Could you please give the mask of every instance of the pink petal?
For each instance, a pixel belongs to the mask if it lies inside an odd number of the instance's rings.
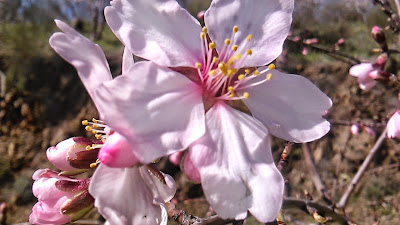
[[[106,165],[110,167],[116,168],[129,167],[135,166],[139,161],[134,153],[134,150],[127,140],[117,132],[115,132],[109,136],[101,148],[98,155],[99,160]]]
[[[160,177],[158,177],[148,170],[146,167],[142,166],[141,168],[140,166],[140,171],[143,178],[143,180],[152,191],[153,192],[153,196],[155,201],[161,204],[169,201],[174,197],[176,190],[176,185],[174,180],[170,175],[160,172],[160,175],[164,176],[163,177],[163,181],[160,181]]]
[[[236,34],[235,41],[232,43],[239,45],[243,42],[247,42],[246,37],[252,34],[252,38],[248,46],[242,50],[243,54],[248,48],[252,49],[252,55],[247,57],[243,67],[259,66],[268,64],[280,55],[282,51],[283,43],[287,36],[289,31],[292,19],[292,13],[294,5],[293,0],[279,0],[275,1],[265,0],[214,0],[205,14],[205,23],[208,29],[211,38],[216,44],[219,53],[224,45],[224,40],[231,37],[233,27],[238,26],[239,30]],[[238,52],[241,52],[240,46]]]
[[[139,224],[142,225],[151,225],[162,224],[161,221],[165,220],[162,216],[162,206],[153,202],[154,199],[152,191],[143,180],[139,167],[127,168],[111,168],[101,164],[96,170],[92,178],[89,188],[89,192],[95,199],[95,205],[101,213],[110,224],[127,225]]]
[[[202,186],[207,199],[220,217],[225,218],[245,219],[248,209],[260,222],[267,222],[275,219],[280,209],[282,201],[284,184],[283,179],[280,173],[277,169],[273,161],[270,146],[268,131],[259,121],[248,115],[231,108],[224,103],[217,103],[206,113],[207,129],[207,133],[203,138],[194,144],[189,153],[191,158],[201,174]]]
[[[96,97],[98,101],[99,108],[107,125],[114,129],[128,140],[134,150],[136,155],[142,163],[146,164],[151,162],[159,157],[184,149],[204,134],[205,127],[204,120],[204,109],[202,101],[202,92],[201,87],[191,81],[186,77],[165,67],[159,66],[151,62],[138,62],[128,72],[129,75],[122,75],[111,81],[105,83],[99,87]]]
[[[134,62],[133,54],[131,52],[127,47],[125,47],[123,52],[122,63],[122,74],[124,74],[128,71],[131,66],[133,66]]]
[[[105,81],[113,79],[105,56],[102,50],[98,45],[81,35],[62,21],[55,20],[56,24],[64,33],[59,32],[52,35],[49,41],[54,50],[63,58],[74,66],[77,70],[78,74],[89,94],[93,100],[94,92],[98,85]]]
[[[400,138],[400,112],[398,111],[396,111],[389,120],[387,124],[387,136],[390,138]]]
[[[360,77],[367,77],[370,72],[374,70],[373,65],[370,63],[363,63],[355,65],[350,68],[349,73],[351,76]]]
[[[43,224],[50,224],[54,225],[65,224],[71,221],[71,217],[61,214],[60,210],[60,206],[58,206],[58,208],[53,206],[49,206],[41,202],[37,202],[34,206],[33,205],[32,212],[29,217],[29,222],[32,224],[38,225]]]
[[[113,0],[110,7],[105,8],[105,16],[108,24],[119,39],[130,49],[132,53],[161,65],[173,67],[184,66],[189,66],[194,67],[195,63],[200,61],[201,48],[200,43],[200,36],[201,28],[199,22],[194,18],[174,0],[145,0],[127,1]]]
[[[272,74],[272,79],[262,84],[244,89],[239,92],[242,95],[245,91],[249,93],[250,97],[244,100],[254,117],[260,120],[268,129],[271,134],[278,137],[289,141],[298,142],[309,142],[324,136],[330,129],[330,124],[326,120],[322,118],[326,110],[330,108],[332,104],[331,100],[313,84],[307,79],[301,76],[290,74],[285,74],[273,69],[273,71],[267,71]],[[265,78],[266,74],[259,74],[257,78],[250,80],[251,84]]]

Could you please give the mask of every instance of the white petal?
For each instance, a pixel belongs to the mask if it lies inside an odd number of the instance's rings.
[[[194,67],[195,63],[200,61],[201,50],[200,41],[200,36],[201,28],[199,22],[196,20],[174,0],[134,0],[127,1],[113,0],[110,7],[105,8],[105,17],[110,27],[117,36],[131,51],[134,54],[162,65],[171,67],[186,66]]]
[[[103,51],[99,46],[80,34],[63,22],[55,19],[56,24],[64,33],[58,32],[51,36],[49,42],[53,49],[63,58],[75,67],[81,80],[96,105],[94,97],[94,92],[98,85],[105,81],[113,79],[112,78],[109,67]]]
[[[272,74],[272,79],[260,85],[254,86],[249,88],[245,88],[238,93],[242,94],[246,91],[250,94],[249,98],[244,100],[254,117],[260,120],[268,129],[271,134],[278,137],[289,141],[298,142],[308,142],[319,138],[326,134],[330,129],[330,124],[326,120],[322,118],[326,110],[330,108],[332,104],[331,100],[313,84],[307,79],[301,76],[282,73],[276,70],[266,72]],[[266,74],[259,74],[258,77],[249,82],[254,83],[266,78]]]
[[[217,43],[217,48],[220,53],[224,44],[224,40],[231,37],[233,27],[237,25],[239,29],[232,44],[236,44],[240,46],[241,43],[245,43],[248,35],[252,35],[252,38],[247,47],[241,50],[244,52],[248,49],[252,49],[252,55],[247,57],[243,67],[258,66],[265,65],[271,62],[281,54],[284,41],[287,37],[292,19],[292,15],[294,4],[293,0],[214,0],[205,15],[205,23],[208,29],[211,39]]]
[[[160,181],[161,177],[158,177],[151,172],[145,167],[144,166],[140,168],[142,176],[144,180],[148,186],[153,192],[154,199],[159,203],[162,203],[167,202],[171,200],[175,194],[176,190],[176,186],[175,182],[173,178],[167,174],[160,172],[159,173],[160,176],[163,176],[164,181]]]
[[[161,207],[159,204],[155,204],[153,200],[153,194],[151,190],[144,181],[140,171],[139,167],[127,168],[111,168],[101,164],[96,170],[92,178],[89,188],[89,192],[95,199],[95,205],[99,211],[110,224],[117,225],[151,225],[162,224],[163,219]]]
[[[145,164],[149,163],[158,158],[186,148],[193,142],[203,135],[205,130],[204,117],[204,109],[202,101],[202,88],[183,75],[169,69],[147,61],[148,62],[140,62],[131,67],[127,74],[118,77],[101,85],[96,93],[103,118],[107,125],[114,129],[125,137],[132,146],[139,160]]]
[[[258,121],[248,115],[231,108],[224,103],[217,103],[206,113],[207,131],[206,135],[193,146],[189,153],[192,160],[197,167],[201,175],[202,187],[208,201],[220,217],[225,218],[245,219],[248,209],[260,222],[267,222],[275,219],[280,209],[283,195],[283,178],[273,162],[270,146],[270,142],[267,129]]]

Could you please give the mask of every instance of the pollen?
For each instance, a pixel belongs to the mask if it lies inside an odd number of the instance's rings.
[[[232,48],[233,51],[237,51],[238,47],[238,45],[233,45]]]
[[[217,57],[213,57],[213,60],[212,61],[214,64],[218,62],[219,59]]]
[[[231,98],[235,97],[236,96],[234,92],[233,92],[228,96]]]
[[[208,73],[209,76],[212,76],[216,74],[216,71],[214,70],[210,70]]]
[[[238,77],[238,80],[241,80],[245,78],[245,75],[244,74],[240,74]]]
[[[249,34],[246,39],[248,40],[246,41],[250,41],[252,37],[252,36],[253,35]]]
[[[200,37],[203,41],[205,38],[205,33],[203,32],[200,33]]]
[[[97,134],[97,131],[96,130],[92,130],[93,135],[94,134]]]
[[[86,126],[85,129],[87,131],[91,131],[93,129],[89,126]]]
[[[210,49],[214,49],[216,47],[216,43],[215,42],[211,42],[210,44],[209,42],[209,47]]]
[[[252,55],[252,50],[251,49],[247,49],[246,54],[248,55]]]
[[[229,39],[225,39],[224,43],[227,45],[229,45],[231,42],[231,40]]]
[[[238,30],[238,26],[234,26],[233,28],[233,32],[236,33]]]
[[[268,81],[272,79],[272,73],[271,75],[270,73],[266,75],[266,78]]]
[[[206,27],[203,27],[202,30],[203,33],[207,33],[208,31]]]
[[[101,121],[94,119],[96,118],[92,118],[92,122],[95,123],[99,123]]]
[[[101,139],[102,137],[102,135],[100,134],[96,134],[95,137],[97,139]]]
[[[229,76],[230,76],[234,75],[237,71],[237,69],[231,68],[233,69],[228,69],[227,74]]]
[[[218,64],[218,68],[220,69],[222,73],[226,75],[227,73],[227,67],[225,63],[222,62]]]
[[[245,73],[248,74],[250,74],[251,70],[249,69],[245,69]]]
[[[229,86],[227,89],[228,93],[229,92],[234,90],[233,86]]]
[[[87,126],[89,124],[88,121],[89,120],[83,120],[82,123],[82,125]]]
[[[260,75],[258,74],[260,73],[259,70],[255,70],[253,73],[254,76]]]
[[[273,70],[277,67],[272,63],[268,65],[268,68],[271,70]]]
[[[91,150],[91,146],[89,145],[87,145],[85,149],[88,151]]]
[[[198,62],[196,62],[195,65],[196,68],[199,69],[201,68],[202,64]]]
[[[244,92],[243,97],[244,99],[248,99],[250,96],[251,95],[247,92]]]

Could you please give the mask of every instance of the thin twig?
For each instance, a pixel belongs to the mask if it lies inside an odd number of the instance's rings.
[[[373,3],[381,6],[381,10],[386,14],[392,23],[390,26],[390,27],[394,32],[398,32],[400,29],[400,19],[399,17],[394,11],[387,0],[372,0]]]
[[[317,170],[313,159],[311,154],[310,149],[307,143],[303,143],[302,146],[303,153],[306,165],[312,178],[313,183],[319,193],[328,203],[332,204],[332,202],[329,195],[328,195],[326,191],[326,187],[319,174]]]
[[[345,192],[342,196],[336,207],[340,208],[344,208],[346,206],[348,199],[359,181],[366,170],[374,155],[382,144],[386,138],[386,127],[379,137],[375,144],[372,148],[354,177],[351,182],[348,186]]]
[[[283,168],[286,164],[287,163],[287,159],[293,147],[293,144],[295,143],[287,143],[283,151],[282,152],[280,160],[277,166],[278,170],[282,172]]]

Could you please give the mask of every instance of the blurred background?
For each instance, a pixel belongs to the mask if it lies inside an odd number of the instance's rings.
[[[59,19],[70,24],[79,32],[100,45],[105,52],[113,74],[119,75],[123,46],[110,30],[104,20],[103,10],[110,2],[105,0],[0,0],[0,204],[5,203],[5,209],[0,207],[0,224],[15,224],[27,222],[32,207],[36,200],[31,191],[33,171],[40,168],[53,168],[47,161],[45,154],[47,148],[70,136],[90,136],[81,124],[82,119],[97,118],[97,113],[74,69],[54,52],[48,43],[51,34],[58,31],[53,19]],[[389,90],[380,85],[369,92],[360,91],[355,78],[348,75],[348,68],[359,61],[373,61],[379,55],[371,50],[379,47],[371,37],[370,30],[373,25],[384,27],[388,26],[387,16],[370,0],[296,0],[291,33],[286,43],[284,53],[275,61],[279,70],[306,76],[332,98],[334,105],[326,117],[332,122],[332,131],[325,137],[309,145],[317,168],[334,200],[338,200],[379,134],[390,113],[397,108],[397,89]],[[399,224],[400,206],[399,141],[389,138],[378,153],[368,171],[357,187],[346,208],[349,217],[359,224]],[[295,145],[283,171],[284,176],[287,180],[286,194],[291,197],[320,199],[319,193],[315,189],[308,171],[303,165],[304,156],[300,145]],[[201,196],[201,190],[197,184],[186,185],[187,179],[169,164],[168,168],[180,184],[176,198],[182,202],[179,206],[194,215],[204,216],[208,209],[208,205]],[[287,224],[318,224],[313,218],[295,207],[289,207],[282,211]],[[208,9],[210,0],[179,0],[180,4],[196,17],[199,11]],[[358,120],[366,120],[373,124],[377,124],[371,132],[361,132],[355,136],[350,133],[349,123]],[[400,37],[391,30],[386,30],[386,35],[391,48],[398,49]],[[274,158],[278,161],[285,143],[274,138]],[[306,40],[313,40],[318,48],[312,48],[304,44]],[[100,217],[93,211],[87,218],[96,220]],[[347,57],[332,56],[332,51],[343,54]],[[248,224],[259,224],[250,218]],[[397,68],[395,59],[390,66]]]

